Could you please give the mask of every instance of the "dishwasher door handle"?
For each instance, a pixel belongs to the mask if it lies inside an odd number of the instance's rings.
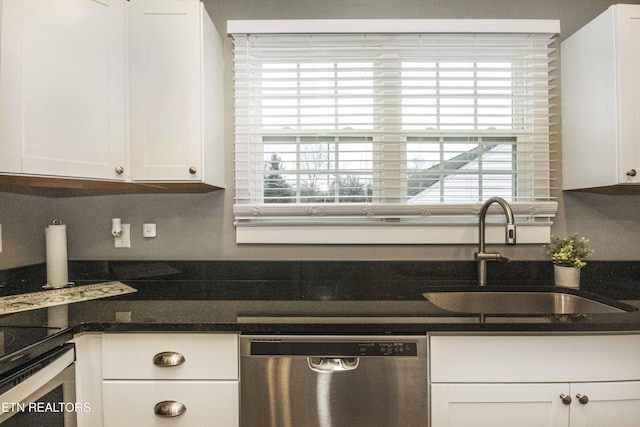
[[[355,370],[359,364],[359,358],[341,358],[319,357],[308,357],[307,360],[309,368],[314,371],[322,373],[327,372],[335,372]]]

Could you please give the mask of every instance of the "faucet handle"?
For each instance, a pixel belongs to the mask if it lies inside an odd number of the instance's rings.
[[[505,257],[503,257],[500,253],[496,252],[487,253],[485,252],[477,252],[474,254],[474,258],[476,261],[485,260],[489,261],[493,261],[510,262],[509,258]]]

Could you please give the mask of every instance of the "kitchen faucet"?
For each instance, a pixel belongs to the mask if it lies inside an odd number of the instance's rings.
[[[506,236],[505,243],[511,245],[516,245],[516,232],[513,211],[507,201],[499,197],[493,197],[485,201],[479,213],[479,243],[478,252],[476,252],[474,257],[478,264],[478,281],[480,286],[486,286],[487,265],[487,261],[493,260],[496,261],[509,261],[508,258],[502,257],[499,252],[485,253],[485,229],[486,215],[489,208],[494,202],[500,205],[504,212],[507,220],[506,229]]]

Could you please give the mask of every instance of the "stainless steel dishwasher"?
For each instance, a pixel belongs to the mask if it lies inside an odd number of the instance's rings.
[[[428,426],[426,337],[403,336],[242,336],[241,344],[241,427],[424,427]]]

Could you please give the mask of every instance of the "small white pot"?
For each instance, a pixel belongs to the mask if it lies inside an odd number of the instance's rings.
[[[554,265],[554,281],[557,286],[562,286],[576,289],[580,287],[580,268],[573,267],[569,267]]]

